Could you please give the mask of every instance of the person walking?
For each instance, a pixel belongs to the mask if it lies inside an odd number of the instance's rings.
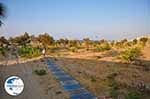
[[[45,48],[43,48],[42,52],[44,59],[45,57],[46,52]]]

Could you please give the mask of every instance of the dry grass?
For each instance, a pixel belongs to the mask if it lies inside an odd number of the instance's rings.
[[[60,57],[56,57],[55,59],[56,63],[60,65],[62,68],[73,76],[78,80],[79,80],[81,84],[88,88],[88,89],[94,93],[98,96],[109,96],[110,87],[109,84],[111,81],[110,79],[109,81],[109,76],[115,75],[113,79],[117,82],[119,88],[119,92],[124,93],[128,92],[128,88],[136,87],[134,86],[142,81],[145,84],[150,84],[150,71],[145,71],[143,67],[144,66],[139,65],[129,64],[122,63],[121,60],[120,60],[116,58],[119,52],[115,51],[116,50],[112,50],[110,51],[102,52],[96,53],[98,52],[92,53],[94,52],[89,52],[69,54],[66,56]],[[150,48],[146,48],[148,49],[146,51],[145,48],[142,52],[146,58],[149,62],[150,60],[150,58],[148,58],[149,53],[148,50],[150,50]],[[97,58],[98,55],[101,58]],[[143,61],[145,58],[142,58]],[[146,96],[146,97],[150,97],[150,96]],[[144,54],[147,53],[148,53],[148,54]]]

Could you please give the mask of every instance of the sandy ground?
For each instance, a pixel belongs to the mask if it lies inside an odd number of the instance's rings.
[[[119,58],[118,60],[117,57],[118,53],[117,51],[99,52],[88,52],[78,53],[74,53],[69,56],[57,57],[54,58],[54,61],[60,66],[67,72],[75,78],[83,85],[97,96],[108,96],[109,94],[110,89],[108,85],[107,77],[112,74],[115,73],[116,73],[117,77],[116,75],[115,79],[120,85],[121,90],[123,88],[125,88],[121,86],[128,86],[133,87],[137,84],[142,81],[143,82],[147,85],[149,85],[150,83],[150,71],[146,71],[145,68],[146,67],[148,68],[150,65],[150,51],[149,53],[150,47],[149,48],[145,48],[142,52],[141,61],[143,63],[138,65],[134,64],[128,64],[120,62]],[[144,97],[143,99],[149,99],[150,96],[146,97],[147,98]],[[94,80],[94,81],[91,80],[95,79]]]
[[[68,99],[68,94],[64,92],[58,82],[53,76],[50,71],[48,71],[46,63],[41,59],[37,60],[36,60],[28,62],[17,64],[9,64],[7,67],[2,65],[0,66],[1,82],[0,99]],[[2,85],[4,84],[4,79],[5,79],[10,76],[13,76],[11,75],[16,75],[20,77],[21,77],[24,82],[25,86],[24,91],[19,95],[15,97],[8,95],[5,91]],[[39,76],[32,72],[36,69],[40,69],[38,68],[42,68],[46,69],[48,73],[47,74],[43,76]],[[14,62],[9,62],[12,63],[16,63]],[[2,80],[3,78],[3,82]]]
[[[126,64],[119,62],[117,58],[115,57],[119,54],[118,53],[117,51],[110,51],[106,52],[93,52],[71,53],[64,55],[63,56],[64,52],[60,57],[56,55],[54,59],[56,63],[60,66],[67,72],[77,79],[81,84],[92,92],[97,96],[107,96],[110,89],[109,89],[107,80],[107,76],[111,75],[113,73],[117,73],[116,80],[122,86],[126,85],[130,86],[139,82],[142,81],[146,84],[150,84],[150,71],[145,71],[143,66],[141,65]],[[55,78],[47,68],[46,64],[41,57],[37,57],[39,58],[30,59],[26,59],[24,62],[24,59],[21,59],[22,64],[15,64],[15,61],[10,61],[8,66],[4,68],[1,68],[4,66],[0,65],[0,73],[4,80],[5,79],[10,75],[17,75],[21,77],[24,81],[25,85],[25,88],[22,94],[16,97],[12,97],[7,94],[4,90],[0,90],[1,91],[0,95],[0,99],[68,99],[69,95],[65,92],[63,90],[56,79]],[[150,62],[150,47],[147,47],[142,51],[143,55],[141,56],[141,60],[144,65],[149,66]],[[41,69],[39,68],[43,68],[47,70],[48,74],[44,76],[38,76],[33,73],[33,70],[37,69]],[[93,78],[97,80],[94,83],[91,79]],[[1,64],[5,63],[4,61],[0,63]],[[144,99],[149,99],[150,95],[149,97]]]

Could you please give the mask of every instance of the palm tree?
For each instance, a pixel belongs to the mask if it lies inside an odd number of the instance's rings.
[[[0,26],[3,24],[1,19],[4,17],[5,17],[5,8],[3,4],[1,2],[0,5]]]

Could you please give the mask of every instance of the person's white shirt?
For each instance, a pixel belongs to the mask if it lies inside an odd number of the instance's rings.
[[[42,54],[45,54],[45,49],[43,49],[42,52]]]

